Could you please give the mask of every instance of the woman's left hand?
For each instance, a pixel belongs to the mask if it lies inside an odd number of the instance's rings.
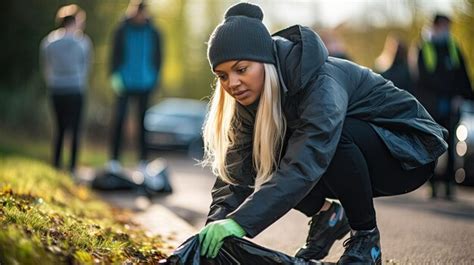
[[[222,220],[214,221],[205,226],[199,233],[199,239],[201,243],[201,256],[205,256],[208,258],[215,258],[217,255],[223,243],[223,239],[229,236],[243,237],[246,233],[241,227],[238,223],[231,219],[224,219]]]

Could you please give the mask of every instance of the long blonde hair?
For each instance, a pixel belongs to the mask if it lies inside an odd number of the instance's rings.
[[[260,99],[254,125],[253,146],[253,163],[257,174],[255,183],[258,186],[270,179],[277,166],[282,148],[286,130],[286,122],[281,105],[281,95],[277,72],[275,66],[271,64],[264,64],[265,76],[264,85]],[[221,178],[224,182],[235,184],[236,182],[229,174],[227,169],[226,158],[227,153],[234,144],[236,139],[234,124],[238,120],[234,119],[236,102],[229,94],[224,91],[217,79],[213,95],[210,102],[210,109],[205,122],[203,130],[204,147],[205,153],[203,164],[211,166],[212,172]]]

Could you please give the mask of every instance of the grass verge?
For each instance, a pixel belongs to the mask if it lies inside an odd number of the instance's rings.
[[[41,162],[21,157],[2,156],[0,160],[0,264],[39,264],[69,264],[152,264],[165,257],[162,251],[169,247],[161,237],[149,235],[138,226],[131,221],[131,214],[123,210],[116,209],[98,199],[88,188],[76,185],[67,174],[60,172]]]

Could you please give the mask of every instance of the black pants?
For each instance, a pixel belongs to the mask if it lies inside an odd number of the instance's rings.
[[[129,99],[136,99],[138,106],[138,129],[139,137],[138,141],[139,149],[139,156],[140,160],[145,160],[147,155],[147,151],[145,143],[144,122],[144,118],[148,103],[149,91],[143,92],[126,92],[120,95],[118,98],[116,109],[116,113],[113,130],[112,137],[112,159],[119,160],[122,138],[122,129],[127,110],[127,107]]]
[[[447,163],[445,171],[439,174],[435,174],[433,178],[430,179],[430,182],[432,190],[432,197],[436,197],[438,194],[437,182],[441,182],[445,184],[445,194],[447,198],[451,198],[453,195],[453,186],[455,183],[455,147],[454,149],[455,143],[456,126],[458,123],[460,118],[459,113],[449,113],[445,115],[438,115],[434,117],[437,123],[444,127],[449,131],[448,140]]]
[[[435,162],[423,166],[409,171],[403,169],[399,161],[390,154],[388,149],[371,126],[366,122],[350,118],[346,118],[343,128],[343,132],[334,157],[327,171],[315,187],[295,208],[308,216],[312,216],[320,210],[324,203],[326,198],[332,198],[339,199],[346,212],[351,228],[357,230],[367,230],[376,227],[376,217],[373,202],[374,197],[395,195],[407,193],[419,187],[431,177],[435,166]]]
[[[53,165],[57,168],[61,168],[61,154],[65,132],[68,131],[72,132],[71,155],[69,168],[72,172],[75,169],[79,143],[79,138],[80,124],[83,101],[83,96],[80,94],[53,94],[52,97],[53,106],[56,122],[56,128],[54,136],[54,148]]]

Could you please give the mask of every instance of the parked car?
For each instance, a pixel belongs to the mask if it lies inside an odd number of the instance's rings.
[[[455,174],[455,179],[458,184],[474,186],[474,102],[466,100],[463,103],[460,108],[460,120],[456,128],[455,135],[456,133],[454,149],[455,147],[455,165],[456,169]]]
[[[207,102],[193,99],[177,98],[165,98],[156,105],[148,109],[145,114],[144,126],[145,128],[145,141],[148,149],[165,150],[183,149],[188,150],[189,154],[195,157],[201,157],[203,152],[202,129],[203,124],[207,111]]]

